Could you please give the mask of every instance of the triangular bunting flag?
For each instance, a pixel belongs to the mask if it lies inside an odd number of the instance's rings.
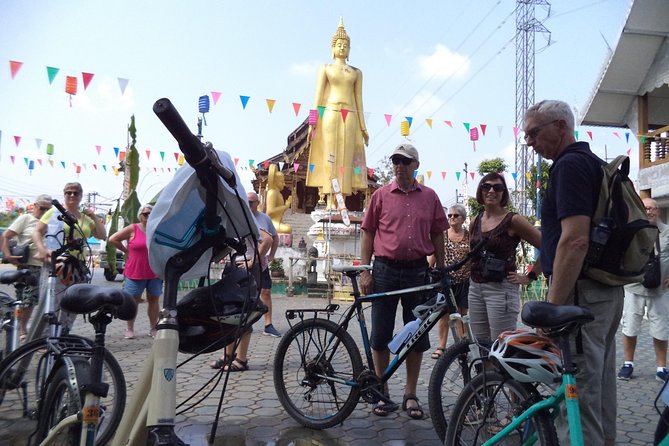
[[[431,129],[432,129],[432,124],[433,120],[430,118],[426,118],[426,122]]]
[[[240,99],[243,109],[245,110],[246,107],[250,98],[250,96],[248,96],[240,95]]]
[[[345,121],[346,123],[346,119],[348,115],[349,111],[350,110],[346,109],[343,108],[339,111],[341,111],[341,115],[344,123]]]
[[[234,158],[234,165],[237,166],[239,161],[239,158]]]
[[[487,124],[480,124],[480,125],[482,136],[485,136],[485,132],[487,127]]]
[[[576,129],[574,132],[575,136],[575,139],[578,140],[579,133]]]
[[[512,176],[514,180],[515,182],[517,178],[517,172],[512,172]]]
[[[447,173],[446,171],[442,171],[441,174],[442,176],[442,180],[446,180],[445,179]]]
[[[266,102],[268,107],[269,113],[272,113],[276,100],[272,99],[266,99]]]
[[[503,126],[499,125],[500,126],[497,126],[498,133],[498,137],[501,137],[502,135],[503,130]]]
[[[469,132],[470,134],[470,123],[466,122],[463,122],[463,124],[468,134]]]
[[[309,168],[310,173],[314,171],[315,165],[313,164],[311,164],[310,163]]]
[[[114,147],[113,149],[116,157],[120,156],[119,155],[119,149],[118,147]]]
[[[293,102],[292,104],[293,106],[296,117],[298,116],[300,108],[301,108],[301,105],[302,104]]]
[[[451,128],[453,128],[452,122],[448,120],[445,120],[444,123]]]
[[[94,146],[96,147],[97,154],[100,155],[101,151],[101,146],[99,145]]]
[[[10,159],[13,165],[15,162],[15,157],[14,155],[10,155]]]
[[[160,151],[159,153],[162,161],[164,161],[165,152],[164,151]]]
[[[178,162],[179,157],[179,153],[178,152],[174,152],[173,154],[175,158],[175,162]]]
[[[249,164],[248,162],[249,167],[253,167],[254,161],[254,159],[249,159]]]
[[[82,78],[84,89],[85,90],[86,90],[94,76],[94,75],[95,74],[91,73],[82,72]]]
[[[428,170],[429,171],[426,171],[428,178],[429,181],[431,179],[432,171]]]
[[[145,150],[146,156],[147,156],[147,160],[151,159],[150,158],[151,151],[149,150]]]
[[[373,176],[374,174],[374,170],[375,172],[374,168],[368,168],[367,171],[368,169],[368,174],[369,176]]]
[[[617,137],[619,139],[621,139],[621,137],[619,133],[617,132],[613,132],[613,135]]]
[[[299,163],[295,163],[294,162],[293,167],[295,173],[298,171],[299,167]]]
[[[222,93],[220,92],[218,92],[212,91],[211,94],[214,106],[215,105],[216,105]]]
[[[392,115],[390,114],[384,114],[385,119],[388,127],[390,125],[392,119]]]
[[[591,141],[593,140],[593,136],[592,131],[587,131],[588,136],[590,137]]]
[[[625,133],[626,141],[627,142],[629,142],[629,139],[630,133],[628,132]]]
[[[460,171],[456,171],[456,178],[459,182],[461,174],[461,172]]]
[[[66,165],[64,161],[61,161],[61,165],[65,170]]]
[[[36,145],[38,150],[41,148],[42,139],[40,138],[35,138]]]
[[[631,148],[627,150],[627,155],[630,156],[632,148],[631,150]]]
[[[123,78],[118,78],[119,87],[121,92],[122,97],[123,96],[129,81],[129,79]]]
[[[358,167],[354,167],[354,172],[355,176],[358,176],[360,171],[360,168]]]
[[[16,75],[22,66],[24,62],[14,61],[10,60],[9,63],[10,64],[10,68],[11,78],[14,79]]]
[[[408,121],[409,124],[409,127],[411,127],[412,123],[413,117],[410,117],[408,116],[404,118]]]
[[[519,128],[514,126],[513,128],[514,138],[517,139],[518,137],[519,132]]]
[[[18,148],[21,141],[21,136],[14,136],[15,144],[17,148]]]
[[[278,163],[279,171],[282,171],[285,164],[286,163],[282,161]]]
[[[323,117],[324,112],[326,108],[325,106],[319,106],[317,107],[318,111],[319,117],[321,120]]]
[[[470,172],[470,175],[473,181],[475,178],[475,172]]]
[[[51,67],[47,66],[47,72],[49,83],[50,84],[52,84],[55,78],[59,71],[59,68]]]

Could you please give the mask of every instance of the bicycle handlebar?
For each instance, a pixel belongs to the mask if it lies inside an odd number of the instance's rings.
[[[163,98],[155,102],[153,108],[154,112],[178,143],[181,150],[188,164],[197,170],[202,167],[213,167],[224,179],[233,188],[236,183],[234,172],[223,166],[220,162],[213,147],[209,144],[205,145],[191,132],[182,118],[169,99]]]
[[[54,199],[52,201],[52,205],[60,212],[62,216],[62,220],[72,228],[77,224],[77,219],[71,214],[62,206],[58,200]]]

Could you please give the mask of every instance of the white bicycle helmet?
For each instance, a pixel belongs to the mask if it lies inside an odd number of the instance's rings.
[[[85,281],[86,277],[86,273],[80,260],[69,254],[64,254],[56,258],[55,269],[55,273],[57,277],[63,285],[67,286]]]
[[[561,370],[562,364],[559,348],[548,338],[523,330],[502,332],[493,344],[489,356],[495,359],[512,378],[520,382],[537,382],[552,384],[561,378]]]

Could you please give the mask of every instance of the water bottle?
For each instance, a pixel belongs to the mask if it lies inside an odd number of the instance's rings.
[[[390,343],[388,345],[389,351],[396,355],[400,349],[410,338],[417,330],[421,322],[419,318],[406,324],[398,334],[394,336]]]

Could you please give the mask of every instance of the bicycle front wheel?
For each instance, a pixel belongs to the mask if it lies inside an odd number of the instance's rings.
[[[276,353],[274,364],[274,385],[279,400],[286,411],[297,421],[305,427],[316,429],[323,429],[337,425],[347,418],[355,408],[359,399],[360,389],[356,381],[363,368],[359,350],[352,337],[332,321],[314,318],[300,322],[294,326],[283,336]]]
[[[512,418],[519,415],[533,403],[541,398],[537,391],[530,385],[506,378],[496,372],[488,372],[476,375],[459,396],[453,409],[444,444],[448,446],[481,445],[491,438],[510,422]],[[533,436],[537,437],[533,443],[547,446],[557,445],[558,441],[550,413],[540,412],[517,428],[496,444],[503,445],[512,445],[524,444]]]
[[[18,438],[24,439],[37,430],[38,411],[46,386],[48,377],[55,363],[57,352],[78,358],[85,358],[88,362],[92,353],[91,340],[75,335],[70,335],[65,337],[52,338],[46,337],[32,341],[20,347],[5,358],[0,364],[0,388],[6,392],[5,399],[1,404],[5,413],[9,414],[16,410],[26,420],[20,424],[22,430],[11,433]],[[126,399],[126,383],[120,366],[111,353],[105,349],[103,363],[103,382],[109,385],[108,396],[101,399],[101,416],[96,438],[96,444],[103,444],[110,440],[121,419]]]
[[[482,367],[482,363],[472,364],[473,359],[470,349],[470,343],[462,341],[451,345],[437,361],[431,373],[428,390],[428,399],[431,417],[434,428],[441,441],[445,438],[448,422],[453,406],[465,387]]]

